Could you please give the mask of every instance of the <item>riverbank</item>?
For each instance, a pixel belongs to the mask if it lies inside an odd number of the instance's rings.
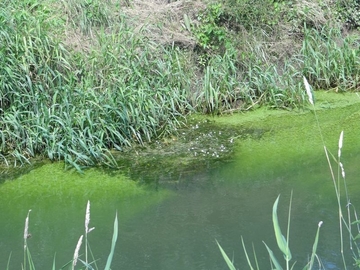
[[[7,46],[1,53],[2,75],[0,89],[0,155],[1,163],[8,166],[20,166],[38,157],[54,161],[64,160],[67,167],[75,167],[80,171],[84,168],[94,166],[117,167],[113,154],[160,140],[170,140],[177,130],[185,125],[186,116],[193,113],[216,115],[248,111],[262,106],[280,109],[300,109],[307,106],[301,78],[305,75],[314,89],[331,89],[338,92],[357,91],[359,55],[356,22],[342,3],[307,2],[302,0],[278,3],[271,0],[253,1],[198,2],[190,1],[163,2],[133,1],[118,2],[82,1],[56,2],[50,0],[0,2],[0,15],[2,19],[0,41]]]
[[[218,116],[210,116],[194,114],[187,117],[187,126],[177,131],[173,136],[158,140],[114,154],[119,170],[141,183],[150,183],[157,179],[156,185],[170,181],[176,179],[182,173],[191,173],[202,168],[207,168],[216,166],[227,160],[241,159],[242,153],[246,157],[251,156],[252,151],[265,154],[250,160],[243,160],[242,163],[248,164],[249,171],[255,171],[255,167],[266,163],[266,159],[271,156],[287,153],[286,162],[278,155],[279,164],[275,167],[284,168],[290,163],[305,159],[314,153],[314,149],[319,149],[316,155],[323,156],[322,142],[318,127],[311,107],[292,111],[284,110],[276,110],[264,107],[256,110],[238,114]],[[357,125],[360,99],[357,93],[339,93],[324,91],[316,91],[315,96],[316,101],[315,106],[326,145],[336,148],[339,132],[344,129],[345,137],[344,149],[350,149],[357,148],[358,143],[357,136],[359,132]],[[4,171],[2,178],[13,179],[23,169],[17,168]],[[291,137],[298,143],[284,145],[281,149],[277,147],[283,139]],[[31,170],[31,166],[24,166],[24,172]],[[305,126],[299,130],[298,126]],[[264,167],[264,171],[270,169]]]

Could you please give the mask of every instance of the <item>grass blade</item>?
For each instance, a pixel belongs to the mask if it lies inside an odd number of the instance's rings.
[[[219,245],[218,241],[216,241],[219,248],[225,261],[227,264],[230,270],[236,270],[236,269],[233,263],[229,258],[225,252],[222,248],[220,244]]]
[[[114,224],[114,230],[112,239],[111,250],[107,260],[106,266],[105,266],[104,270],[110,270],[111,263],[113,258],[115,247],[118,235],[118,223],[117,212],[115,217]]]
[[[276,200],[273,206],[273,211],[272,215],[273,219],[273,224],[276,238],[279,249],[282,251],[285,257],[286,261],[290,261],[292,257],[287,241],[283,235],[281,231],[280,226],[278,221],[277,210],[278,203],[280,195],[279,195]]]
[[[271,260],[272,261],[274,265],[276,270],[281,270],[283,269],[277,260],[272,251],[266,244],[267,243],[263,242],[267,249],[270,256]]]
[[[312,251],[312,253],[310,261],[307,268],[306,266],[303,270],[309,269],[310,270],[312,269],[314,261],[316,256],[316,252],[319,238],[320,227],[321,227],[323,223],[321,220],[318,225],[318,227],[316,235],[313,246]]]
[[[53,270],[57,269],[56,268],[55,257],[56,259],[56,253],[54,256],[52,269]]]
[[[254,269],[249,258],[244,242],[243,237],[241,237],[243,247],[246,258],[249,266],[251,270],[255,270]]]
[[[7,264],[7,266],[6,270],[7,270],[11,269],[9,267],[11,259],[11,254],[13,253],[10,253],[9,258]]]

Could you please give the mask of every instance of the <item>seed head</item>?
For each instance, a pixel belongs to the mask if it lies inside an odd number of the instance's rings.
[[[79,255],[79,251],[82,243],[83,235],[80,236],[82,237],[80,237],[76,246],[76,248],[74,254],[72,266],[72,270],[74,270],[75,265],[76,266]]]
[[[308,95],[309,100],[310,104],[312,104],[314,107],[313,96],[311,90],[310,84],[308,82],[305,76],[303,76],[304,83],[307,95]]]
[[[341,150],[343,145],[343,131],[341,131],[339,139],[338,152],[338,156],[340,159],[341,154]]]
[[[31,211],[31,208],[28,212],[25,222],[24,235],[24,239],[25,243],[24,248],[26,248],[26,241],[29,237],[29,231],[28,233],[29,225],[29,215]]]

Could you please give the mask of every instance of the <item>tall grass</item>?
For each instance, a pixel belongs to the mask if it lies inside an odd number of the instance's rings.
[[[304,60],[303,73],[308,77],[310,84],[317,89],[336,89],[336,91],[340,91],[359,90],[359,85],[360,73],[358,68],[360,61],[357,40],[357,36],[350,36],[344,37],[339,28],[324,27],[323,29],[319,30],[309,29],[305,29],[305,35],[301,54]]]
[[[3,76],[0,82],[1,122],[0,136],[1,140],[0,156],[6,164],[28,163],[30,158],[40,154],[52,160],[64,159],[66,163],[79,169],[83,166],[102,164],[109,166],[116,166],[116,162],[112,157],[111,150],[120,150],[135,143],[141,144],[170,133],[181,124],[181,117],[192,108],[188,101],[189,97],[183,92],[189,89],[189,80],[178,80],[178,75],[182,73],[183,56],[175,51],[156,57],[160,53],[139,35],[135,35],[126,24],[122,23],[111,32],[99,29],[93,42],[93,48],[86,52],[76,53],[67,51],[62,44],[41,27],[40,21],[34,21],[34,28],[20,33],[16,30],[24,21],[16,22],[15,26],[9,19],[10,8],[3,7],[0,12],[4,12],[4,22],[1,26],[0,38],[6,49],[1,54]]]
[[[85,230],[84,235],[81,235],[79,239],[75,248],[73,258],[67,263],[63,265],[60,269],[69,269],[74,270],[78,264],[84,265],[85,269],[94,269],[98,270],[99,268],[93,255],[91,249],[88,239],[88,234],[95,229],[95,227],[89,228],[90,220],[90,201],[87,202],[85,217]],[[31,236],[29,232],[30,223],[29,219],[31,210],[29,210],[27,216],[25,220],[24,235],[24,259],[23,263],[21,267],[22,270],[35,270],[36,268],[31,255],[28,240]],[[108,256],[104,270],[110,270],[114,254],[115,247],[118,235],[118,219],[116,214],[114,222],[114,227],[112,239],[109,256]],[[85,257],[83,260],[80,254],[83,242],[85,246]],[[54,258],[52,267],[51,269],[55,270],[56,268],[55,258]],[[9,266],[10,258],[6,269],[9,270]],[[78,269],[83,269],[82,267]],[[91,259],[89,258],[91,255]]]
[[[236,14],[225,5],[210,5],[211,11],[202,16],[215,16],[212,24],[194,28],[190,18],[186,17],[187,30],[195,29],[193,35],[206,30],[205,36],[219,42],[209,51],[190,49],[173,44],[164,44],[151,40],[146,25],[136,28],[122,10],[120,4],[113,1],[88,0],[55,2],[48,0],[41,1],[35,0],[23,1],[15,0],[0,2],[0,42],[4,45],[0,52],[0,158],[2,163],[15,166],[31,162],[31,158],[39,155],[52,160],[65,160],[66,164],[81,170],[83,166],[105,165],[112,167],[117,166],[112,153],[137,144],[144,144],[175,132],[177,128],[185,123],[187,113],[192,112],[219,114],[250,110],[262,105],[278,108],[290,109],[303,107],[305,98],[301,88],[302,76],[306,75],[315,87],[324,89],[357,90],[359,77],[358,71],[359,57],[355,39],[350,37],[344,39],[339,27],[302,27],[302,48],[298,51],[292,48],[288,53],[276,48],[274,33],[283,33],[277,26],[287,5],[283,4],[278,7],[271,2],[257,3],[259,9],[254,11],[250,1],[234,2],[229,0],[240,13]],[[238,23],[255,16],[261,17],[253,26],[248,21],[244,30]],[[205,64],[199,62],[203,58],[207,59]],[[203,18],[200,23],[206,24],[207,20]],[[249,14],[243,10],[252,10]]]

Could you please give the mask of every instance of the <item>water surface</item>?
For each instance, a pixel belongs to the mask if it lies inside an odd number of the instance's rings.
[[[340,253],[337,204],[329,168],[324,154],[323,142],[336,157],[339,134],[342,129],[345,135],[342,159],[345,167],[347,185],[352,203],[359,206],[360,190],[358,175],[360,158],[359,125],[360,116],[358,106],[349,104],[348,106],[317,111],[324,142],[321,139],[317,122],[312,112],[295,113],[263,111],[261,117],[238,115],[196,122],[199,136],[206,137],[208,144],[203,141],[187,149],[187,155],[194,157],[195,166],[191,166],[191,159],[185,159],[182,152],[178,160],[172,156],[176,169],[169,169],[154,156],[149,158],[144,166],[139,159],[125,170],[111,172],[93,168],[81,175],[75,172],[64,171],[61,163],[47,164],[0,185],[0,268],[5,268],[11,252],[10,269],[19,269],[23,259],[23,234],[24,222],[28,209],[32,209],[30,216],[30,231],[33,236],[27,240],[37,269],[50,269],[55,255],[57,268],[71,260],[78,239],[84,232],[84,219],[87,200],[91,200],[91,225],[96,229],[89,234],[89,241],[100,270],[104,266],[109,252],[116,210],[119,218],[119,236],[112,269],[180,269],[227,269],[216,243],[217,239],[240,270],[247,267],[241,241],[241,235],[251,255],[254,244],[260,269],[269,269],[269,259],[262,241],[272,248],[280,261],[282,257],[276,246],[271,219],[272,206],[277,196],[281,194],[278,212],[282,229],[285,234],[290,196],[293,191],[291,217],[290,246],[297,269],[301,269],[308,260],[319,221],[324,221],[320,234],[318,253],[326,269],[343,269]],[[222,138],[223,142],[212,139],[225,129],[228,135]],[[230,147],[225,158],[215,155]],[[208,162],[195,162],[199,155],[205,156]],[[133,181],[128,175],[143,181]],[[352,259],[348,257],[348,264],[352,265]],[[198,139],[194,134],[193,143]],[[336,163],[332,162],[336,173]],[[175,141],[171,148],[176,149]],[[156,167],[156,173],[151,172]]]

